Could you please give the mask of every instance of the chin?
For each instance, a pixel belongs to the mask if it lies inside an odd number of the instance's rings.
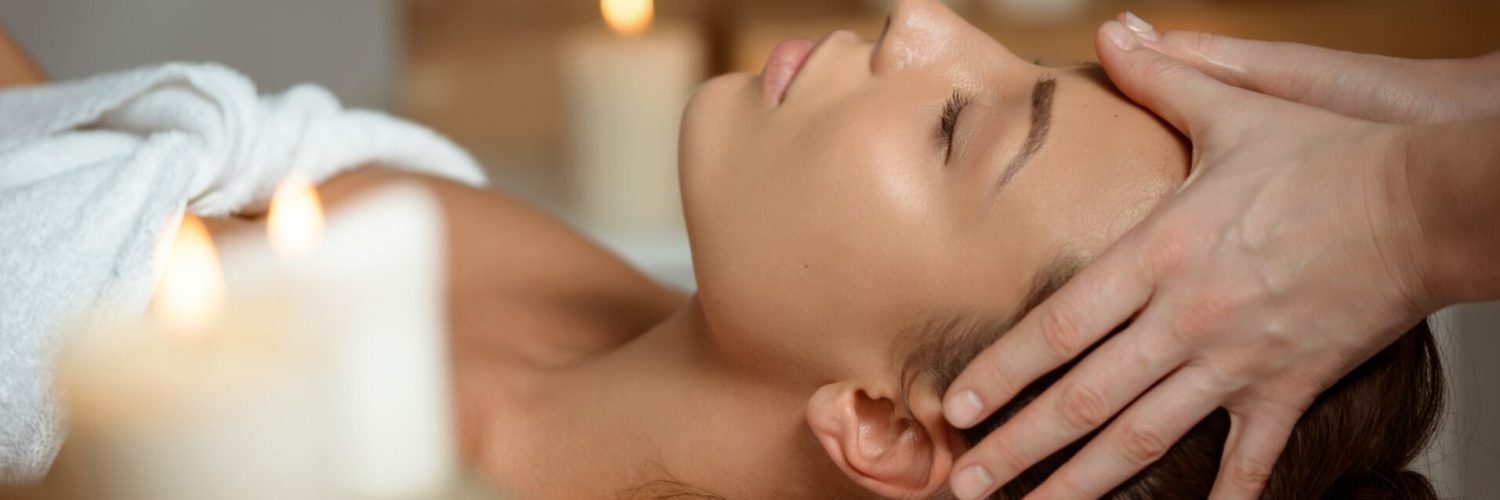
[[[755,75],[740,73],[718,76],[705,82],[697,88],[687,104],[683,116],[679,137],[679,167],[685,177],[693,170],[718,161],[728,145],[734,144],[742,131],[738,127],[746,121],[754,110],[755,98],[760,91]]]
[[[715,184],[725,184],[728,180],[716,173],[732,167],[734,156],[746,139],[746,125],[753,117],[759,87],[755,75],[736,73],[713,78],[700,85],[685,107],[679,135],[678,162],[681,194],[685,212],[691,223],[698,200],[716,189]]]

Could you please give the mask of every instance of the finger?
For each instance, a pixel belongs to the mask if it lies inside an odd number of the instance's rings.
[[[955,466],[955,470],[965,470],[974,465],[984,467],[997,485],[1007,483],[1046,457],[1091,433],[1176,368],[1187,355],[1185,348],[1154,340],[1165,336],[1152,336],[1147,323],[1137,323],[1088,354],[1080,364],[964,455]]]
[[[970,428],[1010,400],[1031,382],[1073,359],[1139,310],[1150,297],[1154,280],[1149,271],[1135,256],[1141,253],[1132,249],[1135,239],[1127,237],[1117,243],[1019,321],[1015,326],[977,356],[951,384],[944,398],[944,413],[949,423],[958,428]]]
[[[1204,32],[1166,32],[1152,47],[1212,77],[1228,84],[1285,99],[1315,105],[1321,104],[1329,91],[1358,90],[1363,93],[1387,79],[1360,77],[1383,70],[1382,62],[1374,56],[1340,51],[1295,43],[1246,40]]]
[[[1133,404],[1104,430],[1032,492],[1033,496],[1044,498],[1097,498],[1103,496],[1164,456],[1170,448],[1203,419],[1219,407],[1228,391],[1213,382],[1214,378],[1203,369],[1190,366],[1177,371]]]
[[[1152,48],[1161,37],[1149,24],[1127,13],[1130,23],[1108,20],[1100,27],[1095,47],[1101,63],[1115,85],[1134,101],[1148,108],[1191,137],[1199,138],[1215,116],[1227,112],[1237,112],[1248,108],[1255,94],[1223,83]]]
[[[1210,500],[1251,500],[1258,499],[1300,416],[1298,412],[1263,409],[1259,412],[1243,417],[1234,417]]]
[[[1333,88],[1365,80],[1357,77],[1381,68],[1383,60],[1376,56],[1335,50],[1297,43],[1249,40],[1205,32],[1181,31],[1167,31],[1157,33],[1157,40],[1146,42],[1151,48],[1224,83],[1289,100],[1301,102],[1314,89]],[[1124,12],[1114,18],[1119,22],[1129,24],[1131,16]]]
[[[1402,66],[1421,63],[1381,56],[1340,51],[1296,43],[1249,40],[1203,32],[1169,31],[1160,33],[1157,40],[1146,42],[1149,47],[1226,84],[1286,100],[1323,108],[1348,116],[1379,121],[1409,121],[1416,118],[1405,113],[1405,105],[1413,97],[1404,92],[1389,92],[1392,87],[1401,85],[1405,75],[1424,73],[1415,67],[1401,72]],[[1126,16],[1122,13],[1116,20],[1127,22]]]

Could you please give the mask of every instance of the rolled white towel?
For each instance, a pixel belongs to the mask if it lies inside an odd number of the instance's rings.
[[[344,170],[370,163],[431,174],[474,185],[486,182],[481,169],[465,151],[427,128],[377,112],[344,109],[328,91],[315,85],[297,86],[280,95],[261,97],[245,76],[219,65],[172,63],[66,82],[0,91],[0,483],[35,481],[45,474],[60,447],[65,427],[51,391],[51,363],[65,328],[102,320],[142,315],[151,299],[157,243],[172,236],[185,209],[204,216],[228,215],[264,203],[281,179],[293,172],[318,182]]]

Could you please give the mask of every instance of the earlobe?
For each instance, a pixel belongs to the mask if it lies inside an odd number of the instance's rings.
[[[828,384],[820,388],[808,402],[807,417],[810,428],[831,459],[853,481],[872,492],[891,498],[925,498],[937,494],[945,485],[955,454],[951,432],[942,418],[939,401],[932,395],[934,411],[926,412],[908,410],[885,392],[846,381]]]

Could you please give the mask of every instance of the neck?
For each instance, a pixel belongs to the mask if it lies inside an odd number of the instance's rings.
[[[821,485],[838,473],[807,429],[803,410],[812,391],[772,382],[730,362],[732,357],[718,350],[695,297],[663,322],[628,343],[563,370],[540,375],[532,392],[536,397],[523,411],[524,431],[499,432],[497,436],[514,437],[523,445],[506,447],[522,455],[511,469],[528,498],[613,498],[643,485],[642,496],[663,493],[650,489],[676,481],[729,497],[754,498],[776,493],[784,496],[789,485]],[[773,482],[758,480],[767,477],[779,478]],[[773,493],[761,488],[780,487]]]

